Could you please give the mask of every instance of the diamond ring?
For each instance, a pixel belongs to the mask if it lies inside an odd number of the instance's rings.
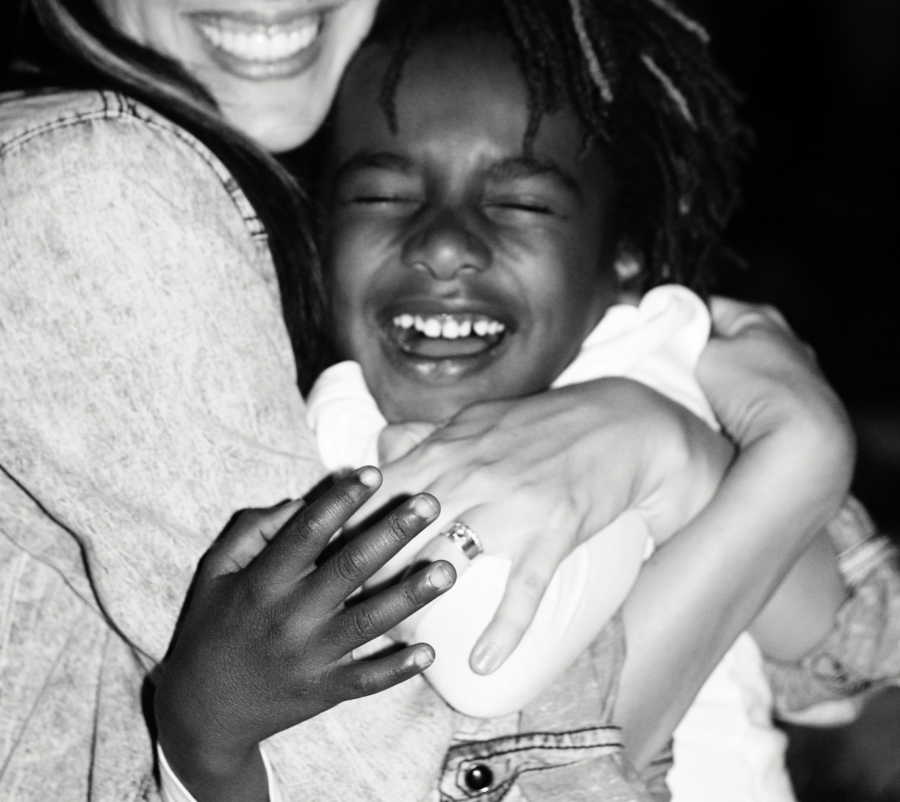
[[[466,524],[458,521],[452,523],[449,528],[440,533],[446,537],[457,546],[470,561],[484,552],[484,548],[480,540],[473,530]]]

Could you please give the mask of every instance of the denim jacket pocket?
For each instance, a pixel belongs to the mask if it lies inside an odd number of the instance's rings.
[[[535,732],[480,741],[458,743],[449,749],[444,765],[439,788],[441,802],[461,802],[474,799],[480,802],[498,802],[505,799],[522,775],[547,772],[562,768],[571,768],[577,771],[580,765],[608,758],[609,765],[606,770],[611,782],[624,782],[620,761],[623,749],[620,728],[613,726],[601,726],[566,732]],[[564,795],[542,791],[541,802],[566,799]],[[579,777],[571,775],[564,785],[571,788]],[[645,799],[639,793],[629,798],[636,800]]]

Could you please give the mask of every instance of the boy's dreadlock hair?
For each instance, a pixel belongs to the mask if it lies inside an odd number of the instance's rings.
[[[608,149],[619,183],[619,242],[640,267],[639,290],[674,280],[702,292],[708,289],[711,269],[722,254],[721,234],[739,199],[738,168],[751,137],[736,116],[737,94],[709,57],[708,36],[703,27],[666,0],[384,0],[370,39],[390,45],[393,55],[385,74],[381,102],[390,125],[396,127],[394,98],[407,61],[422,39],[434,34],[480,32],[503,35],[511,41],[529,96],[529,120],[523,145],[526,151],[532,147],[543,116],[570,104],[586,130],[586,147],[597,141]]]

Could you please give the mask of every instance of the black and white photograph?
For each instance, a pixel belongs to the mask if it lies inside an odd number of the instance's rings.
[[[683,0],[4,0],[0,23],[0,802],[900,802],[900,314],[894,273],[900,269],[900,5],[892,0],[802,2]]]

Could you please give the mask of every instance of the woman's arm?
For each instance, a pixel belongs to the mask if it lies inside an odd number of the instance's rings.
[[[97,787],[136,788],[142,771],[151,784],[152,746],[139,703],[141,675],[165,655],[198,560],[237,507],[266,507],[285,497],[299,497],[322,475],[314,443],[305,428],[290,347],[281,319],[277,283],[262,233],[243,197],[210,154],[165,121],[112,96],[86,92],[64,118],[43,121],[0,152],[0,461],[0,529],[18,551],[50,568],[43,572],[82,600],[88,626],[67,631],[70,607],[19,605],[29,638],[4,641],[2,661],[16,672],[18,654],[58,649],[44,685],[22,681],[15,699],[3,698],[4,728],[11,736],[0,754],[6,783],[29,772],[73,789],[90,777]],[[382,704],[360,702],[319,717],[265,747],[285,788],[307,785],[309,795],[324,799],[329,780],[321,773],[310,779],[309,765],[346,767],[359,726],[366,729],[371,747],[348,782],[349,797],[377,799],[374,767],[407,739],[420,739],[424,725],[384,717]],[[35,764],[36,722],[61,720],[72,728]],[[429,754],[418,777],[415,767],[406,767],[403,780],[414,786],[431,782],[442,756]],[[32,603],[40,588],[13,585],[10,598]],[[3,576],[22,577],[18,561]]]
[[[837,552],[826,530],[819,533],[782,581],[763,609],[753,622],[749,629],[757,644],[768,659],[786,662],[797,661],[823,640],[833,627],[839,610],[848,597],[848,589],[839,569]]]
[[[839,508],[850,482],[855,445],[842,407],[815,367],[808,353],[792,335],[745,305],[719,301],[712,307],[719,337],[710,343],[701,362],[699,377],[721,421],[742,451],[712,502],[674,539],[655,555],[643,572],[625,607],[629,646],[617,713],[626,731],[632,757],[642,766],[662,747],[699,688],[734,638],[753,620],[798,557]]]
[[[211,156],[167,125],[131,114],[118,99],[88,93],[64,124],[43,126],[4,151],[0,163],[0,326],[0,373],[0,448],[7,487],[22,500],[0,508],[3,531],[22,549],[61,572],[89,605],[100,608],[149,665],[163,656],[198,558],[237,507],[263,506],[304,493],[321,474],[311,440],[302,428],[302,403],[295,387],[292,355],[282,323],[273,271],[262,239],[257,239]]]

